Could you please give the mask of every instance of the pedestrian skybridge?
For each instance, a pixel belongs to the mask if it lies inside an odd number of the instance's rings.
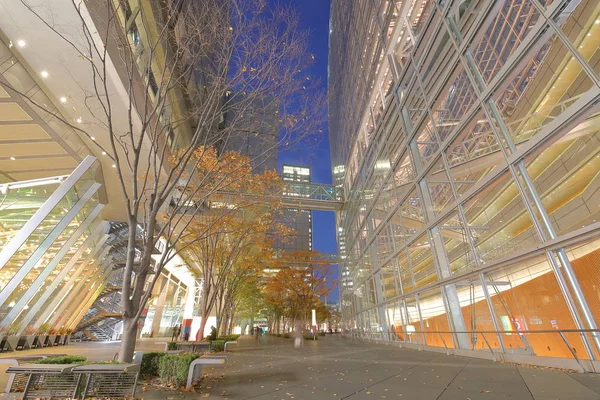
[[[286,182],[285,187],[277,189],[278,193],[264,193],[264,196],[258,196],[256,194],[252,194],[222,190],[210,196],[210,201],[215,202],[229,203],[228,197],[247,196],[257,198],[259,202],[261,197],[264,197],[266,202],[275,198],[281,199],[284,207],[307,210],[334,211],[340,211],[343,205],[341,188],[337,188],[331,185],[323,184],[295,182]],[[202,208],[203,205],[181,199],[181,194],[177,193],[173,197],[171,205],[185,208]],[[180,204],[181,200],[186,204]]]

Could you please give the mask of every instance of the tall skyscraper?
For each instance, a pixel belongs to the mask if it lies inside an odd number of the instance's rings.
[[[329,128],[335,184],[344,188],[345,204],[337,219],[341,260],[341,302],[345,327],[357,336],[406,342],[408,346],[455,347],[467,353],[491,349],[510,361],[519,355],[572,358],[570,351],[558,334],[514,334],[518,331],[597,328],[600,303],[595,287],[600,280],[600,180],[597,172],[600,165],[600,5],[596,0],[422,0],[394,1],[332,0],[329,69]],[[600,348],[600,336],[593,334],[573,337],[572,347],[580,356],[592,359]],[[483,336],[478,331],[498,331]]]
[[[308,250],[312,250],[313,246],[312,235],[312,211],[304,209],[286,209],[283,215],[283,220],[285,224],[294,229],[295,232],[285,239],[286,240],[278,244],[279,248],[286,251]],[[303,166],[297,166],[284,164],[282,168],[282,177],[284,181],[290,185],[297,183],[302,184],[311,182],[311,171],[309,167]],[[292,193],[294,192],[293,187],[290,187]]]

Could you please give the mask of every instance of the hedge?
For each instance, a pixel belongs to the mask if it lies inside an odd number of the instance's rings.
[[[220,352],[224,351],[225,340],[214,340],[210,342],[210,350],[214,352]]]
[[[159,365],[160,359],[167,353],[161,352],[149,352],[143,354],[141,363],[140,368],[140,374],[145,377],[152,377],[159,376]]]
[[[170,351],[177,350],[177,342],[168,342],[167,345],[167,350]]]
[[[231,334],[233,335],[225,335],[217,337],[216,341],[217,340],[222,340],[226,342],[229,341],[235,341],[242,335],[237,335]]]
[[[315,336],[306,334],[303,336],[304,340],[318,340],[318,336]]]
[[[50,357],[33,361],[32,364],[81,364],[87,361],[86,357],[82,356],[76,356],[62,356]]]
[[[167,354],[159,358],[159,375],[163,384],[171,384],[180,387],[186,384],[190,364],[201,355],[194,353],[183,353],[181,354]]]

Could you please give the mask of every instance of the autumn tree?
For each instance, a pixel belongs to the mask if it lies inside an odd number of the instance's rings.
[[[322,300],[327,296],[335,285],[335,281],[330,277],[332,262],[324,257],[321,253],[314,251],[300,250],[283,255],[286,266],[282,268],[273,276],[269,278],[265,286],[265,301],[275,317],[274,325],[278,328],[282,323],[284,327],[289,326],[295,321],[300,321],[306,324],[310,319],[311,310],[324,308]]]
[[[239,290],[246,284],[261,275],[261,270],[277,261],[272,245],[274,236],[287,236],[291,231],[281,222],[282,202],[278,194],[283,191],[283,180],[271,169],[258,174],[253,172],[251,158],[234,151],[229,151],[219,156],[214,149],[198,148],[193,155],[201,160],[192,174],[184,174],[186,184],[178,188],[178,197],[185,197],[195,209],[202,207],[202,212],[193,212],[191,217],[182,212],[177,220],[166,218],[165,224],[174,223],[174,228],[182,224],[178,221],[187,220],[185,228],[176,238],[181,250],[198,264],[203,285],[200,308],[202,320],[199,332],[203,334],[208,316],[214,311],[224,328],[235,310]],[[194,182],[202,182],[202,189],[196,188]],[[208,197],[202,192],[208,189],[212,194]],[[215,185],[219,187],[219,192],[210,189]]]
[[[39,30],[59,49],[66,65],[76,63],[78,92],[70,94],[70,107],[64,107],[55,99],[41,102],[15,82],[0,81],[0,87],[24,98],[38,110],[62,122],[65,128],[76,131],[103,163],[104,175],[116,175],[118,184],[107,189],[119,193],[124,220],[129,226],[122,290],[123,331],[119,361],[131,361],[138,332],[138,322],[162,269],[180,250],[176,239],[195,218],[179,218],[180,212],[201,213],[201,208],[190,212],[189,201],[202,205],[220,188],[220,182],[186,181],[184,174],[193,175],[208,149],[216,149],[218,159],[223,149],[243,145],[247,137],[258,133],[271,135],[275,140],[265,142],[256,158],[262,159],[273,151],[292,146],[308,136],[323,131],[325,97],[305,72],[313,59],[307,48],[307,33],[300,29],[296,12],[291,8],[258,0],[149,1],[101,0],[90,2],[72,0],[70,6],[42,0],[16,0],[9,5],[29,12]],[[194,190],[183,189],[177,203],[172,202],[173,191],[190,183]],[[152,255],[159,239],[165,243],[161,256],[154,261]],[[274,109],[273,123],[266,127],[264,109]],[[255,107],[258,102],[268,107]],[[175,149],[178,157],[170,157]]]

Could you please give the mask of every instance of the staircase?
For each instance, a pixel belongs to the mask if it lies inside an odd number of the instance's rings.
[[[84,330],[93,325],[95,325],[104,320],[109,318],[122,319],[122,314],[118,313],[110,313],[101,311],[96,314],[88,318],[81,321],[77,327],[75,331],[79,331]]]

